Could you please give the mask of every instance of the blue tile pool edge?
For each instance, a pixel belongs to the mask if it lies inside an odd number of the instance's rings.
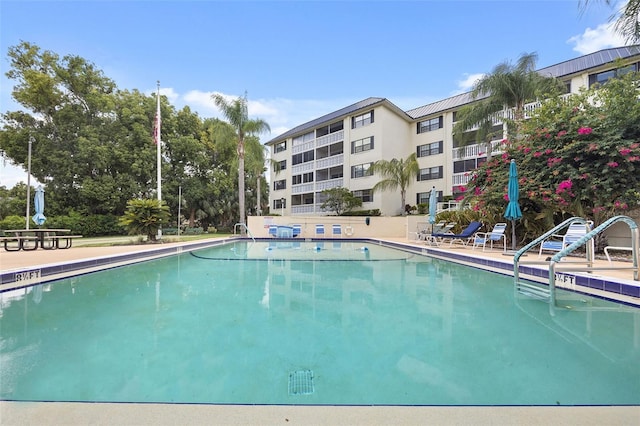
[[[226,244],[240,239],[232,237],[223,239],[189,243],[167,247],[151,248],[147,250],[70,261],[61,262],[53,264],[38,265],[14,269],[0,273],[0,292],[8,291],[69,277],[125,265],[159,258],[208,247]]]
[[[568,288],[560,285],[556,286],[562,289],[629,305],[640,307],[640,282],[636,284],[617,281],[613,278],[605,280],[602,276],[593,277],[565,272],[556,273],[572,278],[576,287],[582,287],[614,294],[609,297],[582,291],[578,288]],[[425,246],[422,247],[383,240],[369,240],[372,242],[407,251],[457,263],[513,277],[513,261],[499,261],[494,259],[478,257]],[[548,286],[548,269],[521,265],[518,271],[524,279],[536,282]],[[620,301],[615,295],[627,296],[639,299],[635,301]]]

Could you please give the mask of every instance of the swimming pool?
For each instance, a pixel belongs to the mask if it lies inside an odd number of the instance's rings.
[[[32,287],[26,292],[3,293],[0,327],[0,398],[7,400],[167,402],[265,404],[523,405],[640,404],[640,310],[578,295],[560,292],[559,301],[571,309],[559,309],[551,317],[547,303],[514,296],[512,278],[373,244],[320,242],[245,243],[234,243]]]

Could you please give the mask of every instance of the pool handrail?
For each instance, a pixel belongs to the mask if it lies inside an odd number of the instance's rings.
[[[237,233],[237,228],[239,227],[241,230],[242,232],[243,228],[246,233],[252,240],[255,244],[255,239],[245,223],[236,223],[234,226],[234,235],[238,234]]]

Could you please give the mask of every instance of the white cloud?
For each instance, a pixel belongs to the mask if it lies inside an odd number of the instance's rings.
[[[598,25],[595,29],[587,28],[582,34],[571,37],[566,43],[575,44],[573,50],[583,55],[595,52],[602,49],[613,47],[625,46],[625,39],[614,31],[615,22]]]
[[[479,73],[471,74],[465,73],[463,79],[456,82],[458,89],[451,94],[454,95],[464,93],[470,91],[478,80],[486,75],[483,73]]]

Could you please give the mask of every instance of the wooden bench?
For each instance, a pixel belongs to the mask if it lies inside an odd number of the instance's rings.
[[[84,237],[81,235],[51,235],[44,237],[43,242],[48,240],[51,244],[47,247],[43,246],[42,248],[47,250],[54,249],[66,249],[71,248],[73,239],[80,238]],[[61,245],[61,241],[64,241],[64,245]]]
[[[0,242],[2,242],[4,246],[5,251],[36,250],[38,245],[38,237],[34,235],[30,236],[8,236],[0,237]],[[34,242],[33,246],[25,245],[25,243],[30,241]],[[9,243],[17,243],[14,247]]]

